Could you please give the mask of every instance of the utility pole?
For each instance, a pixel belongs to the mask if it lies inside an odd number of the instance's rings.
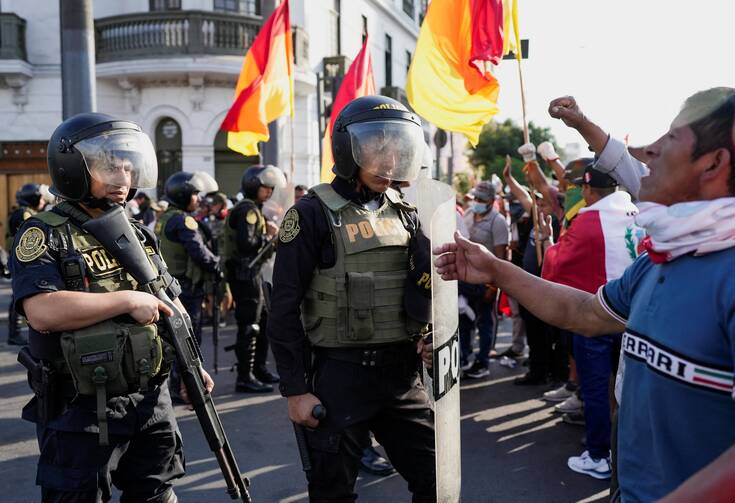
[[[79,113],[96,111],[96,83],[95,60],[95,44],[92,0],[59,0],[61,49],[62,110],[62,115],[64,120]]]

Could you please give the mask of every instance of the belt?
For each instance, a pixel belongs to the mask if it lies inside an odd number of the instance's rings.
[[[401,343],[403,344],[384,347],[366,348],[331,348],[315,347],[314,350],[317,356],[326,358],[360,365],[368,367],[384,367],[403,363],[410,362],[412,357],[417,357],[414,343]]]

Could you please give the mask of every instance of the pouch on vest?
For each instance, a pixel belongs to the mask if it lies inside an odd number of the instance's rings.
[[[347,272],[348,323],[348,329],[346,332],[346,336],[349,341],[357,341],[370,340],[374,334],[374,326],[373,311],[375,306],[374,295],[375,291],[374,276],[372,272],[363,273],[351,272]]]
[[[147,389],[149,379],[160,371],[163,353],[155,325],[142,326],[130,324],[124,324],[108,320],[83,329],[61,333],[61,346],[64,359],[72,376],[77,393],[81,395],[96,396],[96,409],[99,431],[99,445],[108,445],[109,441],[107,424],[106,405],[108,398]]]

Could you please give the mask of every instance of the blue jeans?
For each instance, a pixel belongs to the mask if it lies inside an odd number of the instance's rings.
[[[584,409],[587,449],[591,457],[595,459],[606,458],[610,455],[611,437],[611,426],[609,392],[609,381],[612,371],[612,360],[619,356],[613,354],[616,340],[620,340],[620,334],[589,337],[573,334],[573,347],[582,396],[584,401]]]
[[[471,303],[471,306],[475,312],[476,318],[475,323],[464,315],[459,315],[459,332],[461,360],[463,364],[467,362],[473,351],[472,344],[472,333],[476,321],[480,341],[479,346],[479,351],[476,356],[476,360],[487,366],[489,363],[489,354],[494,344],[494,304],[479,302]]]

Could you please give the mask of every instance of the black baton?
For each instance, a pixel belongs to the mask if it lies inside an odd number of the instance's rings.
[[[302,462],[303,470],[308,476],[312,469],[308,445],[306,438],[306,428],[304,425],[293,423],[294,430],[300,457]],[[311,414],[315,419],[320,420],[324,419],[327,414],[326,408],[322,405],[318,403],[312,410]]]

